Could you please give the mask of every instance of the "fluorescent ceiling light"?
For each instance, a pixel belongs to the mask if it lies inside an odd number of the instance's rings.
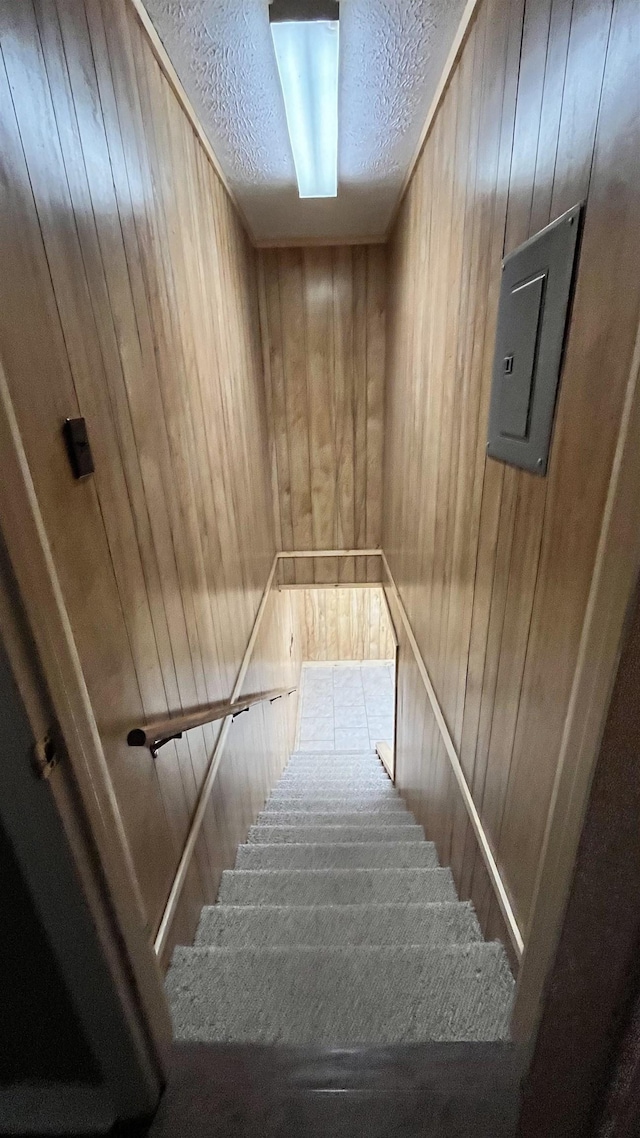
[[[338,97],[339,23],[335,20],[272,21],[270,25],[284,99],[287,122],[296,173],[300,198],[337,197]]]

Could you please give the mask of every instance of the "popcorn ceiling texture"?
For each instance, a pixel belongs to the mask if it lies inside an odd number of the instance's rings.
[[[464,0],[341,0],[341,43],[339,161],[339,198],[304,202],[298,198],[284,110],[269,30],[267,0],[145,0],[147,9],[258,241],[302,238],[381,237],[387,226],[464,6]]]

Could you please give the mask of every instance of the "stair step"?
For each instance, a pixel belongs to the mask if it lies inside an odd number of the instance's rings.
[[[277,813],[277,824],[285,826],[324,825],[352,826],[357,825],[364,827],[391,825],[397,826],[415,824],[414,816],[408,811],[400,812],[389,812],[378,814],[363,813],[297,811],[282,811]],[[257,819],[257,824],[270,824],[276,820],[276,812],[261,811]]]
[[[381,813],[397,814],[407,812],[407,807],[403,800],[399,798],[386,799],[381,802],[366,800],[361,800],[356,796],[348,798],[317,798],[313,795],[304,798],[294,799],[280,799],[271,797],[265,805],[263,813],[296,812],[331,813],[339,812],[350,813],[368,813],[373,815]]]
[[[415,903],[434,901],[458,901],[451,873],[448,868],[364,869],[285,870],[227,870],[223,872],[218,899],[222,904],[246,904],[295,905]]]
[[[289,758],[289,763],[306,764],[312,765],[316,764],[337,765],[367,765],[376,766],[380,764],[380,759],[376,752],[372,750],[367,752],[353,752],[349,753],[330,751],[325,752],[303,751],[294,752]]]
[[[362,790],[354,790],[343,782],[321,781],[315,781],[312,793],[322,798],[331,798],[342,797],[346,799],[356,799],[360,801],[381,802],[399,800],[399,794],[391,784],[371,787],[367,782]],[[297,784],[292,782],[286,783],[280,781],[273,789],[270,796],[271,800],[279,800],[283,798],[289,798],[293,799],[305,797],[307,793],[304,782]]]
[[[344,782],[346,777],[350,782],[379,783],[387,786],[392,783],[384,769],[380,767],[379,773],[376,768],[366,767],[299,767],[286,767],[282,776],[282,780],[290,778],[310,778],[315,782]]]
[[[167,988],[177,1040],[255,1042],[301,1045],[348,1046],[371,1043],[507,1039],[513,982],[503,949],[497,944],[476,943],[464,946],[428,947],[305,947],[228,949],[205,947],[176,949],[167,979]]]
[[[307,776],[293,773],[283,775],[276,786],[280,789],[291,786],[309,788],[315,793],[317,788],[321,788],[330,785],[339,789],[354,789],[376,793],[382,790],[393,790],[393,785],[386,774],[379,775],[375,774],[367,777],[344,774],[340,776]]]
[[[366,827],[359,826],[321,825],[293,826],[264,824],[251,826],[248,835],[248,844],[315,843],[324,844],[328,843],[377,842],[420,842],[426,840],[423,828],[417,825]]]
[[[377,757],[371,756],[366,759],[353,759],[343,758],[325,759],[320,756],[315,756],[309,759],[299,758],[291,758],[283,770],[288,771],[297,769],[305,771],[323,770],[329,772],[339,772],[348,769],[365,771],[374,774],[385,773],[385,769]]]
[[[293,906],[239,906],[219,905],[203,907],[195,944],[229,948],[290,946],[405,945],[463,944],[482,940],[482,934],[472,907],[469,903],[453,902],[434,902],[424,904]]]
[[[340,761],[356,761],[358,760],[380,762],[374,750],[344,751],[339,751],[328,750],[315,752],[301,749],[291,753],[290,757],[290,761],[298,759],[312,761],[318,761],[320,760],[342,762]]]
[[[358,843],[257,845],[241,845],[238,850],[235,868],[250,870],[289,869],[361,868],[438,868],[437,852],[433,843],[423,842],[371,843]]]

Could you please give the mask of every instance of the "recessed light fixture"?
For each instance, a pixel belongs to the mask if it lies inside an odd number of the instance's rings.
[[[338,104],[339,4],[334,0],[270,0],[270,25],[282,91],[300,198],[328,198],[337,196]]]

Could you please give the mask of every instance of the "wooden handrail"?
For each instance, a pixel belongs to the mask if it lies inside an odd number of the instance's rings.
[[[296,691],[296,687],[275,689],[265,692],[252,694],[235,701],[220,701],[196,710],[172,717],[156,720],[143,727],[136,727],[129,731],[127,738],[128,746],[148,746],[154,758],[159,748],[173,739],[181,738],[183,732],[217,721],[225,719],[230,716],[234,717],[260,702],[273,701]]]

